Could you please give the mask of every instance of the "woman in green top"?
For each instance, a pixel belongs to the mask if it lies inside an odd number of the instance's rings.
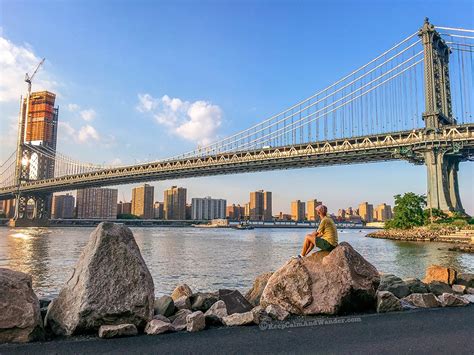
[[[315,246],[325,251],[331,251],[337,246],[338,242],[337,228],[334,222],[331,218],[327,216],[327,207],[323,205],[316,206],[316,211],[320,219],[319,227],[317,231],[307,235],[304,242],[301,253],[297,258],[301,258],[307,255]]]

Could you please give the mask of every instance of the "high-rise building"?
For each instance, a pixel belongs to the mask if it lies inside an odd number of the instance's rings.
[[[186,220],[186,195],[187,191],[186,188],[176,187],[178,186],[173,186],[169,189],[164,191],[164,215],[165,219],[170,220]]]
[[[318,199],[315,199],[307,201],[307,219],[310,221],[315,221],[319,219],[318,215],[316,212],[316,207],[323,204],[321,203],[323,202],[316,200]]]
[[[74,217],[75,198],[71,195],[68,194],[64,195],[59,195],[53,196],[52,205],[52,218],[59,219],[59,218],[64,219],[69,219]]]
[[[54,168],[55,164],[53,156],[56,150],[58,119],[58,107],[54,108],[55,102],[55,94],[47,91],[35,92],[31,93],[28,106],[26,98],[23,101],[22,115],[23,123],[21,130],[22,137],[25,137],[25,141],[32,145],[41,145],[43,149],[49,152],[49,157],[33,153],[30,158],[30,179],[45,179],[54,177]],[[25,120],[26,111],[29,111],[28,118],[29,119]],[[25,133],[25,122],[26,124],[26,136]]]
[[[201,220],[224,219],[226,216],[226,200],[222,199],[212,199],[213,198],[209,197],[204,198],[192,198],[192,205],[191,220]]]
[[[124,202],[120,201],[117,205],[117,215],[127,215],[131,214],[132,207],[132,203],[130,202]]]
[[[344,209],[339,209],[338,212],[338,216],[337,214],[338,219],[343,220],[346,218],[346,210]]]
[[[186,220],[190,220],[191,219],[192,209],[192,205],[190,204],[186,204],[186,209],[185,218]]]
[[[245,219],[250,219],[250,202],[244,205],[244,215]]]
[[[77,218],[92,219],[116,219],[117,215],[117,201],[118,191],[117,189],[103,188],[85,188],[87,189],[77,190],[77,209]]]
[[[373,220],[374,211],[373,209],[373,205],[368,203],[369,202],[362,202],[359,206],[358,212],[361,218],[364,222],[372,222]]]
[[[158,202],[158,201],[154,203],[154,218],[157,219],[164,219],[164,202]]]
[[[154,198],[154,187],[147,184],[143,184],[145,185],[139,187],[133,188],[132,193],[132,214],[144,219],[150,219],[154,218],[154,208],[153,204]]]
[[[260,220],[271,221],[272,219],[272,193],[267,191],[259,190],[260,191],[251,192],[250,195],[249,215],[251,220],[262,221]]]
[[[297,221],[295,222],[300,222],[304,221],[306,213],[305,208],[305,202],[299,201],[301,200],[296,200],[291,203],[291,212],[292,220]]]
[[[239,205],[232,204],[232,206],[227,206],[226,213],[226,217],[231,220],[234,220],[239,221],[245,219],[245,207],[242,207]]]
[[[382,203],[376,207],[374,215],[375,219],[380,222],[383,222],[393,218],[391,206],[384,203]]]

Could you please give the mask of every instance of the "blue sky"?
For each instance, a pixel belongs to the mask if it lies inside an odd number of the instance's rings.
[[[198,144],[231,134],[252,125],[326,86],[369,60],[418,29],[426,15],[436,25],[474,28],[472,1],[172,1],[0,1],[0,20],[2,43],[2,72],[0,94],[1,162],[14,150],[16,136],[11,131],[17,119],[19,97],[24,91],[23,74],[32,70],[41,57],[46,57],[46,63],[39,73],[32,89],[48,89],[58,94],[57,103],[60,108],[59,151],[82,161],[123,164],[171,156],[193,149]],[[274,191],[274,212],[289,211],[291,200],[317,198],[326,202],[332,211],[367,201],[377,204],[384,202],[393,203],[393,195],[409,191],[426,193],[426,168],[402,162],[393,162],[202,178],[155,183],[155,200],[162,200],[162,190],[175,183],[188,188],[188,198],[209,195],[237,203],[247,203],[249,191],[260,189]],[[461,196],[468,212],[474,214],[473,163],[462,163],[460,168]],[[195,108],[198,125],[187,124],[192,118],[180,115],[165,123],[142,108],[144,102],[159,108],[161,114],[174,105],[185,111]],[[129,199],[131,186],[122,186],[120,196]]]

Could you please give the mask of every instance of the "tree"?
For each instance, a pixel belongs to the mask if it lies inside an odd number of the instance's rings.
[[[395,202],[394,213],[394,218],[385,223],[386,228],[393,228],[408,229],[416,226],[420,226],[424,224],[424,216],[423,209],[426,205],[426,197],[423,195],[419,195],[409,192],[402,195],[394,195]]]
[[[424,210],[424,223],[429,225],[432,221],[433,222],[439,223],[445,221],[448,217],[448,215],[441,210],[436,208],[431,209],[428,208]]]

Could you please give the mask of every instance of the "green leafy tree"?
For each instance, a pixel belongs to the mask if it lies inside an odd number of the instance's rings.
[[[441,210],[436,208],[431,209],[431,210],[428,208],[424,210],[424,223],[426,224],[430,224],[431,222],[432,221],[437,223],[441,223],[446,220],[449,216]]]
[[[426,197],[423,195],[419,195],[409,192],[402,195],[394,195],[395,202],[394,213],[394,218],[385,223],[386,228],[393,228],[408,229],[416,226],[420,226],[424,224],[424,212],[423,210],[426,205]]]

